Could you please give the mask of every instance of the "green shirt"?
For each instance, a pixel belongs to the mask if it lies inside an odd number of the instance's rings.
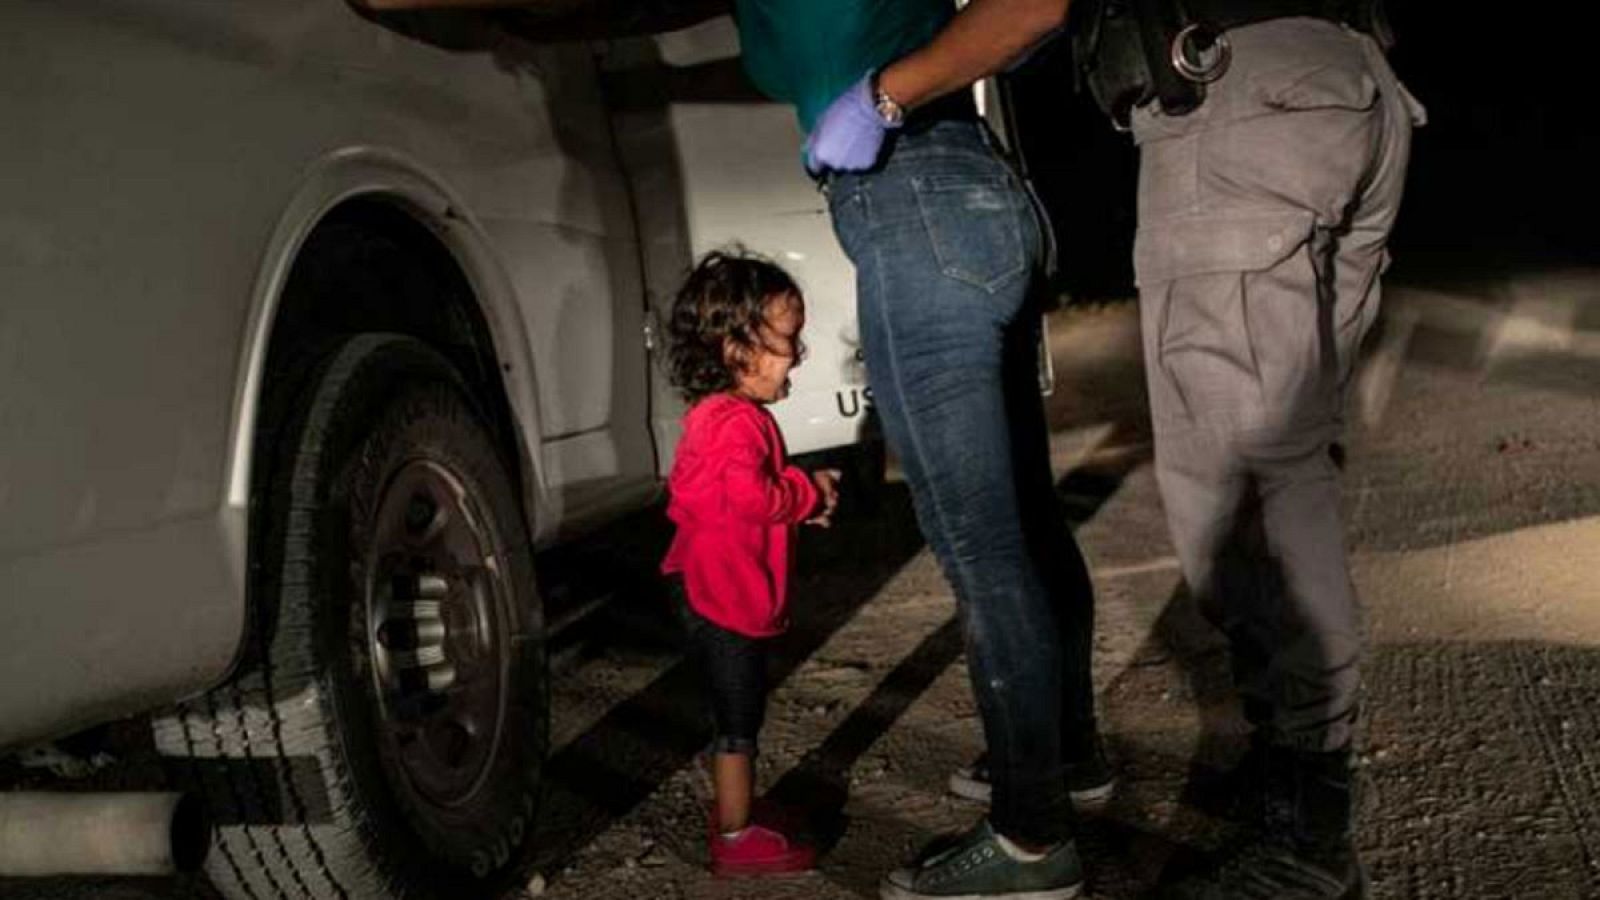
[[[869,71],[881,67],[927,43],[955,13],[951,0],[736,0],[736,12],[745,69],[758,89],[775,99],[793,103],[804,129],[808,134],[827,105]]]

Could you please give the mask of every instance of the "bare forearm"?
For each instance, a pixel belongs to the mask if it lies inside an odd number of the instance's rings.
[[[908,110],[965,87],[1002,69],[1065,21],[1070,0],[972,0],[930,43],[886,67],[879,75],[878,86]]]

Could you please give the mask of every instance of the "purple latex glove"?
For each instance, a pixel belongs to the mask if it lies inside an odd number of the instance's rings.
[[[876,163],[888,128],[875,108],[871,72],[832,101],[819,118],[803,146],[806,168],[814,174],[826,171],[859,171],[871,168]]]

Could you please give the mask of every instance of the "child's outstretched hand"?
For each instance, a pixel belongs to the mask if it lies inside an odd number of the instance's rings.
[[[804,522],[826,528],[831,526],[831,517],[838,504],[838,484],[843,476],[839,469],[820,469],[812,472],[811,477],[819,492],[822,502],[821,511],[814,517]]]

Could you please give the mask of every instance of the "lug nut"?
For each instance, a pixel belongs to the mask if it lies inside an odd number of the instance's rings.
[[[456,671],[454,666],[446,662],[440,662],[425,669],[426,683],[428,690],[436,693],[443,692],[454,684],[456,679]]]

